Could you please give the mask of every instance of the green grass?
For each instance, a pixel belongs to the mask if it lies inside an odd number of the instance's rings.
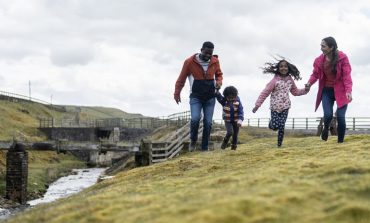
[[[345,144],[337,144],[333,136],[326,142],[321,141],[318,137],[286,138],[282,149],[276,149],[276,137],[258,139],[254,138],[239,146],[237,151],[219,150],[205,153],[197,152],[183,155],[170,161],[119,173],[112,179],[103,181],[76,195],[48,204],[37,206],[9,220],[9,222],[131,222],[139,223],[151,222],[200,222],[209,223],[228,222],[233,223],[244,222],[263,223],[292,222],[364,223],[370,221],[370,135],[347,136]]]

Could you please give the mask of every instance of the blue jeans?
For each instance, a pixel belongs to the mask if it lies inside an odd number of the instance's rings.
[[[333,117],[333,108],[335,99],[334,90],[333,88],[329,87],[324,87],[322,94],[322,104],[324,115],[324,126],[325,130],[329,130],[330,123]],[[340,108],[337,108],[336,115],[338,124],[337,128],[338,138],[338,142],[343,142],[345,134],[346,127],[345,116],[347,108],[347,105],[344,106]]]
[[[208,143],[211,131],[213,116],[215,104],[215,98],[212,98],[206,101],[203,101],[199,99],[195,98],[190,98],[191,123],[190,130],[190,137],[191,141],[196,142],[198,137],[199,124],[201,117],[201,112],[203,109],[203,127],[202,142],[201,146],[202,150],[208,150]]]

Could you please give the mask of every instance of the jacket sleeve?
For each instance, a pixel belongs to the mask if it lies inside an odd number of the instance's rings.
[[[221,94],[221,93],[217,91],[216,94],[216,98],[219,103],[223,106],[225,105],[225,99]]]
[[[216,85],[217,83],[220,87],[222,85],[223,75],[222,70],[221,72],[220,64],[221,63],[217,62],[217,66],[215,74]]]
[[[255,104],[256,107],[260,107],[268,96],[270,95],[273,90],[274,90],[276,81],[275,76],[266,86],[264,90],[262,91],[257,100]]]
[[[351,75],[351,66],[349,62],[349,60],[347,56],[345,56],[342,63],[342,73],[343,81],[346,93],[352,93],[352,84],[353,86]]]
[[[295,96],[299,96],[304,95],[308,93],[309,92],[304,89],[306,88],[298,89],[297,87],[293,79],[294,78],[291,78],[292,84],[291,88],[290,89],[291,94]]]
[[[312,86],[319,78],[319,62],[318,60],[320,59],[316,58],[313,65],[313,70],[311,75],[308,81],[308,83]]]
[[[182,69],[178,78],[175,85],[175,90],[174,95],[180,95],[181,91],[185,84],[187,76],[189,75],[189,65],[187,61],[188,60],[186,60],[183,65]]]
[[[238,119],[243,121],[244,119],[244,115],[243,106],[240,100],[240,98],[238,98],[239,103],[238,110]]]

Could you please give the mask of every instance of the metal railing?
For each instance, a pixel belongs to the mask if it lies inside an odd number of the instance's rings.
[[[285,128],[294,130],[295,129],[301,129],[306,130],[317,129],[318,125],[319,125],[322,118],[320,117],[300,117],[298,118],[288,118],[286,122]],[[346,117],[346,128],[350,130],[370,130],[370,117]],[[251,118],[243,120],[244,126],[261,127],[267,128],[270,120],[270,118]],[[219,124],[224,124],[223,120],[215,120],[215,122]]]
[[[160,127],[164,125],[171,126],[184,126],[190,119],[190,111],[183,112],[172,114],[166,117],[159,117],[155,118],[151,117],[142,117],[126,119],[120,118],[94,119],[79,120],[71,119],[56,120],[52,118],[44,118],[40,119],[40,128],[63,127],[119,127],[130,128],[153,129]],[[287,129],[297,129],[308,130],[317,129],[322,117],[299,117],[297,118],[288,118],[285,127]],[[346,124],[348,130],[370,130],[370,117],[346,117]],[[267,127],[270,120],[270,118],[248,118],[243,121],[243,126],[262,127]],[[220,119],[214,119],[214,124],[224,124],[224,121]]]
[[[169,126],[182,126],[186,124],[190,119],[190,112],[188,111],[186,112],[177,113],[166,117],[160,117],[156,118],[150,117],[142,117],[125,119],[123,118],[117,118],[95,119],[85,119],[81,120],[71,119],[56,119],[51,117],[43,118],[39,119],[39,128],[56,128],[60,127],[69,128],[93,128],[97,127],[102,128],[111,128],[115,127],[128,128],[153,129],[166,125]]]

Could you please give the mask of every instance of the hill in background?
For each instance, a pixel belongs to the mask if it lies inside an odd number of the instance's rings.
[[[75,119],[77,114],[81,120],[88,119],[100,119],[117,117],[126,119],[140,117],[144,117],[140,114],[131,114],[115,108],[99,107],[77,106],[68,105],[64,106],[58,106],[58,109],[52,109],[50,106],[33,102],[20,100],[16,102],[9,100],[0,100],[0,140],[11,140],[13,137],[25,139],[32,141],[45,140],[43,134],[37,129],[39,126],[39,119],[42,118],[69,119]]]

